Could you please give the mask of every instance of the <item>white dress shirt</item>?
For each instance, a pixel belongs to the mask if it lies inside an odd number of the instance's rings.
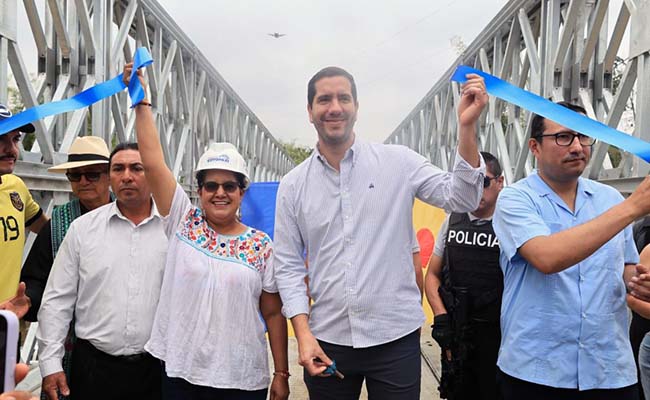
[[[444,209],[462,212],[477,209],[482,193],[485,164],[481,157],[479,168],[474,168],[457,154],[452,174],[436,168],[423,157],[403,146],[366,143],[357,138],[340,163],[340,172],[329,165],[316,148],[309,158],[291,171],[282,179],[277,194],[275,228],[275,274],[287,318],[310,313],[310,328],[317,338],[329,343],[360,348],[375,346],[401,338],[419,328],[424,321],[420,292],[413,277],[413,232],[412,209],[415,198]],[[308,272],[313,305],[310,312],[304,277]],[[309,269],[304,266],[303,255],[307,251]]]
[[[64,341],[74,312],[76,336],[88,341],[96,348],[110,355],[130,355],[144,352],[144,346],[149,338],[155,311],[158,303],[167,248],[167,239],[164,232],[162,220],[153,204],[151,215],[137,226],[121,213],[115,201],[90,212],[73,221],[57,254],[46,286],[38,316],[39,325],[37,335],[40,352],[40,369],[43,377],[63,370],[61,363],[64,352]]]

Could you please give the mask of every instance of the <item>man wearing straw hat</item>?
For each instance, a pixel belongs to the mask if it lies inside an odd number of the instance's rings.
[[[0,135],[0,253],[2,257],[0,263],[0,309],[10,310],[22,318],[29,306],[29,300],[25,297],[25,285],[19,285],[20,268],[26,235],[25,228],[38,233],[47,220],[40,207],[33,199],[24,182],[13,173],[19,153],[19,145],[22,133],[31,133],[36,130],[32,124],[27,124],[12,131]],[[5,106],[0,103],[0,121],[12,117],[11,111]]]
[[[44,288],[57,251],[72,221],[89,211],[93,210],[110,202],[112,197],[109,188],[110,183],[108,175],[109,151],[107,146],[103,139],[93,136],[87,136],[76,138],[69,149],[67,162],[51,167],[48,171],[58,173],[65,173],[70,183],[74,199],[53,209],[51,221],[44,226],[35,241],[26,260],[21,275],[21,279],[26,285],[26,293],[31,301],[31,306],[24,318],[29,321],[35,321],[39,309]]]
[[[109,188],[108,167],[110,153],[103,139],[92,136],[76,138],[69,149],[67,162],[51,167],[48,171],[58,173],[65,173],[70,183],[74,199],[54,209],[50,223],[46,224],[37,237],[25,262],[21,275],[21,281],[26,283],[26,294],[30,300],[31,305],[24,318],[28,321],[36,321],[44,289],[57,252],[70,225],[75,219],[86,213],[110,202],[112,198]],[[65,346],[65,353],[63,359],[63,369],[70,382],[71,355],[74,342],[74,329],[70,329]],[[64,395],[59,398],[65,399]]]

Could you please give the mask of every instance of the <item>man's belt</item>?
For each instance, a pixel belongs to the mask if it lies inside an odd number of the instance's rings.
[[[153,358],[149,353],[145,352],[138,353],[129,355],[121,355],[117,356],[106,353],[98,349],[87,340],[79,338],[78,337],[75,345],[78,349],[78,347],[84,347],[88,349],[93,355],[99,358],[120,363],[137,363]]]

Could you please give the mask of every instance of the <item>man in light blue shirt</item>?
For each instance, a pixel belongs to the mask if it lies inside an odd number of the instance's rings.
[[[528,145],[537,161],[537,172],[501,191],[492,223],[501,245],[500,263],[504,274],[504,289],[501,314],[502,338],[498,361],[500,383],[505,400],[568,399],[637,399],[636,370],[628,335],[628,315],[625,302],[626,284],[636,274],[635,265],[639,259],[633,240],[631,223],[637,218],[650,212],[650,182],[647,178],[626,201],[614,188],[580,177],[589,161],[594,140],[540,116],[535,116]],[[582,107],[560,103],[576,112],[586,113]]]
[[[283,178],[278,189],[275,225],[275,272],[285,314],[292,322],[298,342],[300,364],[305,367],[305,380],[311,399],[357,400],[365,379],[370,399],[420,400],[420,346],[418,330],[424,321],[420,292],[413,277],[412,246],[412,206],[415,198],[450,210],[464,212],[476,209],[482,194],[485,166],[478,152],[476,140],[476,121],[488,101],[482,77],[469,75],[459,105],[459,142],[453,172],[441,171],[420,155],[403,146],[368,143],[359,139],[353,130],[358,108],[356,87],[352,76],[340,68],[328,67],[316,74],[308,84],[308,113],[319,137],[313,154]],[[322,376],[333,360],[346,379]],[[304,277],[308,272],[313,303],[310,308]],[[308,271],[301,255],[308,253]]]

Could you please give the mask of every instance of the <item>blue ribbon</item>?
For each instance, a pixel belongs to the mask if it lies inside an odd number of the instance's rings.
[[[79,109],[89,106],[103,99],[111,96],[123,90],[127,87],[123,81],[123,73],[110,80],[96,85],[70,98],[33,107],[11,117],[0,121],[0,135],[10,132],[32,122],[46,117]],[[132,102],[132,107],[138,104],[144,97],[144,90],[139,80],[136,75],[138,69],[149,65],[154,61],[146,48],[142,47],[136,50],[134,57],[134,66],[129,83],[128,89]]]
[[[336,363],[333,359],[332,361],[332,364],[328,366],[324,372],[322,373],[325,374],[331,375],[335,374],[336,370],[337,370]]]
[[[638,156],[647,162],[650,162],[650,143],[617,130],[597,121],[552,102],[544,98],[506,82],[494,76],[473,68],[461,65],[456,70],[451,78],[452,81],[463,83],[467,81],[466,74],[477,74],[484,78],[487,92],[492,95],[533,112],[572,130],[589,136],[614,146]]]

